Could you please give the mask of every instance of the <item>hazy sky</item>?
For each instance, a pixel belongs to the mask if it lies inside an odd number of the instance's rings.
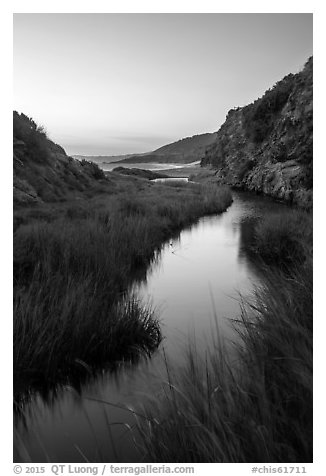
[[[218,130],[230,108],[244,105],[254,100],[286,74],[299,71],[312,53],[312,14],[138,14],[14,14],[14,109],[23,112],[45,126],[51,139],[63,146],[69,154],[82,154],[105,155],[148,151],[183,137]]]

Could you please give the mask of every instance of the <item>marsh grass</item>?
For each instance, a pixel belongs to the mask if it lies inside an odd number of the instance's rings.
[[[273,213],[264,217],[258,224],[255,229],[255,233],[253,249],[266,264],[273,264],[279,267],[288,267],[294,264],[302,264],[308,258],[312,258],[312,213],[297,209],[291,209],[286,213],[279,214]]]
[[[170,188],[163,185],[145,185],[140,181],[136,183],[128,181],[118,182],[115,194],[100,197],[96,200],[80,201],[37,208],[17,210],[14,238],[14,376],[19,388],[24,381],[27,386],[47,382],[69,382],[71,376],[106,368],[121,360],[130,360],[141,353],[149,355],[156,349],[161,339],[159,324],[151,309],[145,307],[134,297],[129,295],[130,285],[135,278],[145,277],[147,267],[156,251],[169,236],[207,213],[218,213],[226,209],[232,200],[230,192],[226,189],[215,191],[201,187]]]

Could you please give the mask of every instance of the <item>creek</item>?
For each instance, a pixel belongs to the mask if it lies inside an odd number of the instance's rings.
[[[250,252],[255,222],[268,213],[286,210],[286,206],[271,199],[244,192],[233,192],[233,203],[224,214],[201,218],[197,223],[183,230],[178,237],[166,242],[148,269],[145,281],[133,285],[133,291],[145,304],[150,302],[159,316],[164,340],[150,360],[144,358],[134,365],[121,365],[115,373],[104,372],[82,385],[78,393],[71,387],[60,388],[51,395],[36,394],[25,404],[23,414],[15,415],[14,432],[14,462],[84,462],[142,462],[142,453],[132,428],[136,423],[132,409],[138,409],[145,404],[147,398],[159,392],[165,377],[166,360],[174,367],[184,364],[186,343],[195,336],[198,351],[204,351],[209,344],[214,314],[217,318],[222,337],[231,342],[238,339],[230,320],[240,317],[240,295],[248,296],[261,281],[262,275]]]

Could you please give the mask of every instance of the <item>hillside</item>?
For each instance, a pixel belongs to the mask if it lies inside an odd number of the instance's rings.
[[[248,106],[230,110],[224,123],[216,134],[216,139],[207,149],[204,157],[201,162],[202,166],[212,166],[216,171],[216,176],[221,182],[245,189],[264,193],[268,195],[307,207],[312,206],[313,165],[313,61],[312,56],[307,62],[303,70],[296,74],[290,74],[277,83],[260,98]]]
[[[163,146],[159,148],[153,152],[155,155],[160,154],[166,155],[169,154],[180,154],[186,157],[194,157],[194,161],[200,159],[200,156],[206,149],[216,138],[216,133],[206,133],[204,134],[196,135],[182,139],[176,142]]]
[[[117,161],[117,163],[147,163],[151,162],[166,163],[191,163],[202,159],[205,153],[207,147],[213,143],[216,137],[216,133],[206,133],[204,134],[196,135],[182,139],[173,143],[168,144],[146,154],[140,155],[141,154],[130,156],[122,160]]]
[[[51,141],[47,136],[43,128],[39,126],[30,118],[24,114],[20,114],[14,111],[13,116],[13,185],[14,203],[19,204],[46,201],[58,201],[68,198],[77,197],[92,190],[101,188],[101,183],[105,181],[104,173],[96,164],[85,161],[78,161],[67,155],[62,147]]]

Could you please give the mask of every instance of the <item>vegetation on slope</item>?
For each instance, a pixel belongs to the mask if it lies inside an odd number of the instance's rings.
[[[13,116],[13,131],[14,141],[21,141],[25,143],[27,150],[27,158],[32,161],[47,163],[50,158],[50,151],[49,142],[45,130],[42,126],[37,125],[33,119],[28,117],[23,113],[19,115],[15,110]]]
[[[15,110],[13,114],[13,125],[14,141],[13,145],[14,173],[14,205],[21,205],[46,201],[60,201],[83,196],[87,193],[91,196],[107,189],[107,184],[103,171],[95,164],[86,160],[78,161],[66,155],[64,149],[50,140],[43,127],[37,125],[34,120],[22,113],[18,114]]]
[[[293,74],[289,74],[280,81],[275,84],[271,89],[267,90],[263,96],[244,108],[243,110],[244,120],[244,125],[248,139],[258,144],[262,142],[271,133],[278,115],[288,100],[290,95],[294,88],[295,84],[295,77]]]
[[[216,139],[207,149],[204,157],[200,163],[204,166],[210,165],[215,168],[217,177],[220,182],[252,191],[262,192],[273,197],[291,202],[306,208],[312,208],[313,165],[313,62],[310,57],[303,70],[296,74],[290,74],[278,82],[261,97],[247,106],[230,110],[224,123],[217,133]]]

